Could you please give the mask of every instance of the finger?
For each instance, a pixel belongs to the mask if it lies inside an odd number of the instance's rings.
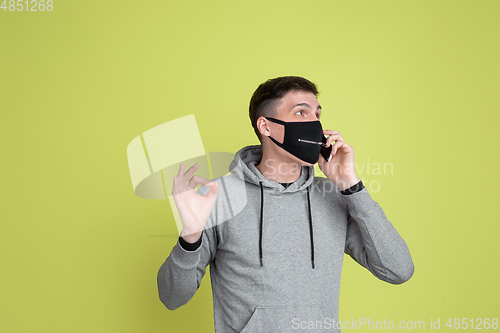
[[[179,192],[179,188],[178,184],[177,177],[173,177],[173,182],[172,193],[171,191],[172,195],[178,194],[177,193]]]
[[[177,177],[181,177],[184,173],[184,170],[185,166],[186,165],[182,164],[179,166],[179,170],[177,176]]]
[[[337,131],[329,130],[323,130],[323,134],[330,135],[340,135],[341,137],[341,133]]]
[[[173,185],[172,194],[176,194],[181,192],[183,188],[183,178],[185,166],[184,164],[180,164],[178,172],[176,176],[174,177],[173,178]]]
[[[188,189],[189,188],[195,188],[196,186],[197,185],[195,184],[206,185],[212,182],[212,180],[207,179],[198,175],[194,175],[189,181]]]
[[[332,134],[334,135],[330,135],[327,139],[327,140],[326,144],[328,148],[332,143],[332,141],[344,141],[340,134]]]
[[[330,135],[337,134],[341,134],[340,132],[332,130],[323,130],[323,134]]]
[[[205,185],[210,186],[210,188],[209,192],[207,192],[205,196],[210,199],[213,200],[215,200],[216,197],[218,192],[218,183],[215,181],[213,181]]]
[[[173,195],[175,195],[181,193],[184,189],[185,185],[183,185],[182,178],[182,176],[175,176],[177,177],[173,177],[172,194]]]
[[[196,163],[188,169],[184,174],[183,176],[187,179],[191,178],[191,177],[198,168],[200,164]]]
[[[342,148],[342,146],[344,142],[339,140],[339,141],[336,142],[332,147],[331,155],[335,155],[337,151],[341,146]]]
[[[173,184],[172,191],[172,195],[179,193],[182,189],[182,176],[184,173],[185,164],[181,164],[179,167],[179,169],[177,175],[173,177]]]
[[[327,142],[326,143],[327,147],[330,147],[331,146],[333,141],[336,141],[337,137],[337,135],[333,134],[335,135],[332,135],[327,138]]]
[[[352,148],[344,141],[339,140],[332,146],[332,150],[331,154],[334,155],[340,149],[345,149]]]
[[[323,130],[323,134],[332,136],[337,135],[343,140],[343,139],[340,132],[332,130]]]

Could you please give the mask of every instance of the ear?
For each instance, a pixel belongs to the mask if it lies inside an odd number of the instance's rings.
[[[263,137],[264,136],[270,136],[270,128],[269,128],[267,119],[264,118],[266,117],[259,117],[257,121],[257,128]]]

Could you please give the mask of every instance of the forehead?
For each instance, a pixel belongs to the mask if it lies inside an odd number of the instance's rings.
[[[315,95],[311,92],[304,91],[300,90],[290,91],[282,98],[279,108],[278,106],[278,111],[289,111],[293,109],[296,104],[302,103],[306,103],[311,106],[312,110],[316,110],[319,105],[319,103]]]

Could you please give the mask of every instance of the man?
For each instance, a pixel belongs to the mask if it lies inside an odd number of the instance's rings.
[[[215,331],[219,333],[234,332],[296,332],[300,330],[337,332],[338,302],[343,256],[345,252],[380,279],[393,284],[403,283],[412,276],[414,269],[411,257],[405,242],[387,219],[382,209],[372,198],[355,173],[353,148],[346,143],[338,131],[323,130],[320,122],[321,108],[317,100],[317,89],[313,83],[303,78],[290,76],[271,79],[260,85],[251,98],[249,110],[250,120],[262,145],[248,146],[238,151],[230,167],[231,174],[211,181],[194,174],[197,163],[185,172],[182,164],[174,181],[172,193],[181,218],[183,229],[177,243],[158,272],[158,286],[160,299],[171,311],[187,303],[195,293],[209,264],[213,294]],[[326,146],[332,146],[331,159],[328,163],[320,154],[322,136],[327,135]],[[316,161],[327,178],[313,176]],[[203,185],[195,192],[196,184]]]

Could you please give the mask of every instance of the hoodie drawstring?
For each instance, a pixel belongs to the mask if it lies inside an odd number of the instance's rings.
[[[263,193],[263,188],[262,181],[260,181],[259,184],[260,184],[261,194],[261,202],[260,219],[260,223],[259,242],[259,246],[260,262],[261,266],[263,266],[262,255],[262,238],[263,218],[263,206],[264,202]]]
[[[259,243],[260,264],[263,266],[263,262],[262,257],[263,259],[262,248],[262,241],[263,219],[264,197],[264,193],[262,181],[259,181],[261,192],[261,201],[260,220]],[[312,268],[315,269],[314,260],[314,246],[313,233],[312,218],[310,198],[309,187],[307,187],[307,199],[308,203],[309,223],[310,234],[311,248],[311,258]]]
[[[308,201],[309,219],[310,238],[311,244],[311,260],[313,270],[315,268],[314,261],[314,250],[313,231],[312,220],[311,205],[310,198],[309,187],[307,187],[307,197]]]

